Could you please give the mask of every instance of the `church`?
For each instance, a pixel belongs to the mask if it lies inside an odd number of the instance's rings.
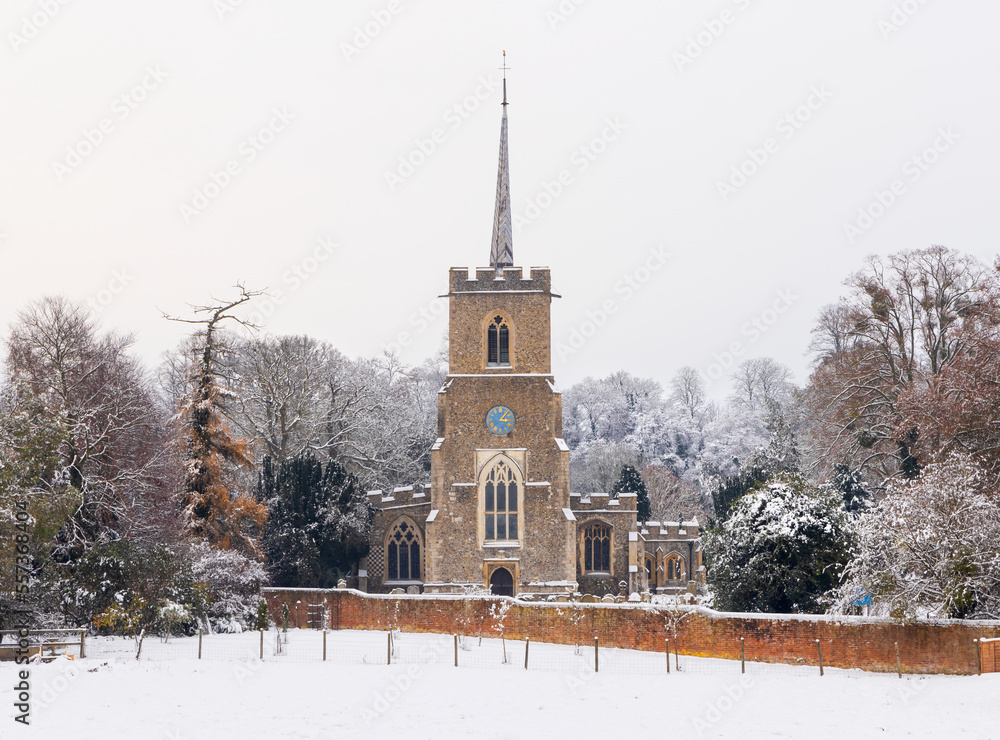
[[[491,592],[500,595],[530,595],[542,598],[581,593],[592,595],[694,592],[704,581],[698,521],[639,522],[636,493],[570,493],[570,451],[562,437],[562,405],[551,368],[551,304],[556,297],[548,267],[514,267],[507,138],[507,92],[504,78],[496,204],[489,267],[450,269],[448,286],[449,320],[448,338],[449,374],[438,395],[437,438],[431,450],[431,483],[367,493],[376,511],[368,556],[358,564],[358,587],[368,592],[451,593]]]

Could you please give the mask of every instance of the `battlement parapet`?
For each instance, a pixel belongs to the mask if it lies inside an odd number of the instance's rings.
[[[450,293],[461,293],[511,291],[551,293],[551,279],[549,267],[531,267],[527,278],[523,277],[524,268],[514,266],[501,268],[499,272],[496,267],[478,267],[473,269],[453,267],[450,271],[449,287]]]

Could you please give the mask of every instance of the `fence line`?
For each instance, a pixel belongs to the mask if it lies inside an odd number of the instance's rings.
[[[852,672],[815,663],[817,654],[822,655],[823,646],[814,642],[803,646],[801,662],[790,664],[757,661],[744,653],[736,660],[681,654],[677,640],[666,640],[660,652],[603,647],[597,637],[572,645],[549,643],[530,638],[513,640],[498,634],[469,635],[390,631],[339,631],[273,628],[267,631],[245,632],[241,634],[203,634],[181,638],[144,637],[140,650],[137,639],[92,637],[87,644],[89,660],[139,660],[147,662],[188,660],[288,662],[324,662],[337,664],[406,665],[434,665],[472,669],[503,668],[573,674],[654,675],[791,675],[816,678],[836,672]],[[867,674],[896,678],[896,673]],[[900,663],[897,675],[904,675]]]

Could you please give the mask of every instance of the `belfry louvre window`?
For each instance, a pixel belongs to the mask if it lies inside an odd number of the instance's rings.
[[[510,347],[509,326],[506,320],[497,314],[489,324],[487,335],[488,350],[487,355],[487,363],[493,365],[510,365]]]
[[[611,572],[611,526],[603,524],[594,524],[587,527],[584,533],[584,572]]]
[[[401,521],[393,529],[388,538],[387,553],[387,579],[391,581],[398,580],[420,580],[420,546],[418,534],[412,525],[405,521]]]
[[[512,469],[507,463],[499,461],[487,473],[483,491],[485,502],[485,540],[518,540],[518,481]]]

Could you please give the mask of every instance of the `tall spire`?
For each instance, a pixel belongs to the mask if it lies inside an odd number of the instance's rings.
[[[500,268],[513,265],[512,234],[512,220],[509,185],[508,147],[507,124],[506,65],[506,53],[504,49],[504,65],[502,115],[497,188],[490,261],[490,266]]]

